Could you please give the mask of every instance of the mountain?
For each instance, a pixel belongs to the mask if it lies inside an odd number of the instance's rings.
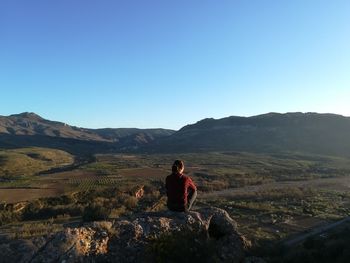
[[[171,135],[175,131],[164,129],[147,129],[127,128],[89,129],[76,127],[60,122],[47,120],[34,113],[24,112],[26,113],[16,114],[8,116],[0,116],[0,147],[10,148],[14,148],[22,146],[41,146],[57,148],[67,150],[71,152],[108,151],[112,151],[136,149],[141,145],[147,144],[161,137]]]
[[[219,119],[205,119],[191,125],[186,126],[170,136],[161,138],[144,148],[149,151],[166,152],[188,152],[225,151],[279,152],[287,151],[298,152],[302,152],[318,154],[350,156],[350,118],[339,115],[332,114],[302,113],[271,113],[249,117],[239,117],[235,116]]]
[[[191,125],[187,125],[177,131],[162,129],[112,128],[100,129],[90,129],[75,127],[59,122],[47,120],[33,113],[25,113],[7,116],[0,116],[0,148],[12,148],[28,146],[35,146],[55,148],[64,150],[74,154],[90,153],[123,152],[128,151],[152,153],[206,152],[211,151],[240,151],[269,153],[274,152],[298,152],[329,155],[350,156],[350,118],[339,115],[331,114],[305,113],[270,113],[249,117],[239,117],[235,116],[219,119],[208,118]]]

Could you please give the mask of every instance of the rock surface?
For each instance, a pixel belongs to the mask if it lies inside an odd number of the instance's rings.
[[[9,244],[0,244],[0,262],[7,256],[6,262],[58,262],[62,263],[81,262],[143,262],[152,261],[155,259],[146,259],[145,252],[150,243],[163,235],[167,233],[179,233],[183,231],[187,231],[195,235],[203,232],[208,240],[215,240],[214,246],[215,252],[218,257],[219,262],[244,262],[245,250],[249,245],[249,242],[242,236],[238,233],[235,221],[230,218],[226,211],[216,208],[203,208],[198,210],[187,213],[181,213],[168,211],[156,212],[148,212],[137,214],[130,218],[122,218],[112,221],[105,221],[88,223],[76,228],[66,228],[64,231],[47,238],[46,241],[36,245],[34,240],[26,241],[19,246],[10,248]],[[13,252],[17,250],[17,254]],[[204,258],[202,262],[206,262]]]

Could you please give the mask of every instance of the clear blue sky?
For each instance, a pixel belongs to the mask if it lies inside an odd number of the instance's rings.
[[[271,112],[306,111],[339,113],[350,117],[350,0],[292,0],[288,1],[232,0],[179,0],[173,1],[157,0],[109,0],[96,1],[88,0],[62,0],[58,1],[36,0],[0,0],[0,115],[6,115],[27,111],[34,112],[46,118],[84,127],[160,127],[177,129],[185,125],[207,117],[219,118],[233,115],[248,116]]]

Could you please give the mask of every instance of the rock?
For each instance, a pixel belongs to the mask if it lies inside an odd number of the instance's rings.
[[[88,256],[94,256],[107,253],[107,246],[109,238],[108,236],[102,234],[103,230],[91,224],[91,225],[86,226],[78,228],[68,228],[63,232],[57,234],[50,240],[46,243],[45,247],[34,256],[31,262],[60,262],[65,261],[66,263],[75,262],[82,262],[86,260]]]
[[[145,190],[144,192],[144,186],[142,186],[136,191],[135,191],[134,195],[137,199],[141,199],[144,195]]]
[[[261,258],[256,257],[252,256],[250,257],[245,258],[244,263],[266,263],[266,261]]]
[[[198,233],[203,233],[206,240],[210,240],[213,245],[214,252],[218,257],[219,262],[243,262],[245,255],[245,250],[250,244],[237,230],[237,225],[235,221],[230,218],[226,211],[216,208],[204,208],[199,210],[186,213],[168,211],[139,213],[129,218],[121,218],[112,222],[107,221],[88,223],[81,227],[73,228],[67,228],[62,232],[56,234],[49,238],[45,244],[39,249],[34,250],[29,253],[30,249],[21,251],[21,258],[17,257],[13,262],[29,262],[28,257],[31,262],[64,262],[68,263],[77,262],[123,262],[127,263],[136,262],[152,262],[152,255],[147,255],[148,248],[152,247],[152,242],[167,234],[174,234],[174,239],[178,235],[187,231],[194,242],[204,242],[197,239]],[[202,262],[208,262],[204,258]]]
[[[15,213],[19,213],[23,210],[28,206],[29,202],[19,202],[15,204],[14,203],[12,210],[13,208],[13,212]]]

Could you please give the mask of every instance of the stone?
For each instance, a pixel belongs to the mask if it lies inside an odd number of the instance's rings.
[[[72,228],[67,228],[63,231],[49,237],[40,248],[33,248],[33,242],[16,252],[16,248],[11,248],[6,245],[1,245],[0,256],[5,252],[9,255],[17,255],[12,262],[40,262],[44,263],[55,262],[64,262],[68,263],[77,262],[123,262],[127,263],[138,262],[146,262],[145,253],[146,248],[150,246],[151,242],[163,235],[169,233],[179,233],[182,231],[187,231],[195,237],[199,233],[204,233],[208,240],[214,240],[215,248],[215,254],[219,255],[220,262],[243,262],[245,255],[245,250],[249,247],[250,243],[238,232],[236,223],[228,214],[225,210],[211,207],[188,212],[189,213],[167,211],[139,213],[127,218],[122,218],[111,221],[104,221],[87,223],[80,227]],[[194,242],[201,242],[197,238]]]

